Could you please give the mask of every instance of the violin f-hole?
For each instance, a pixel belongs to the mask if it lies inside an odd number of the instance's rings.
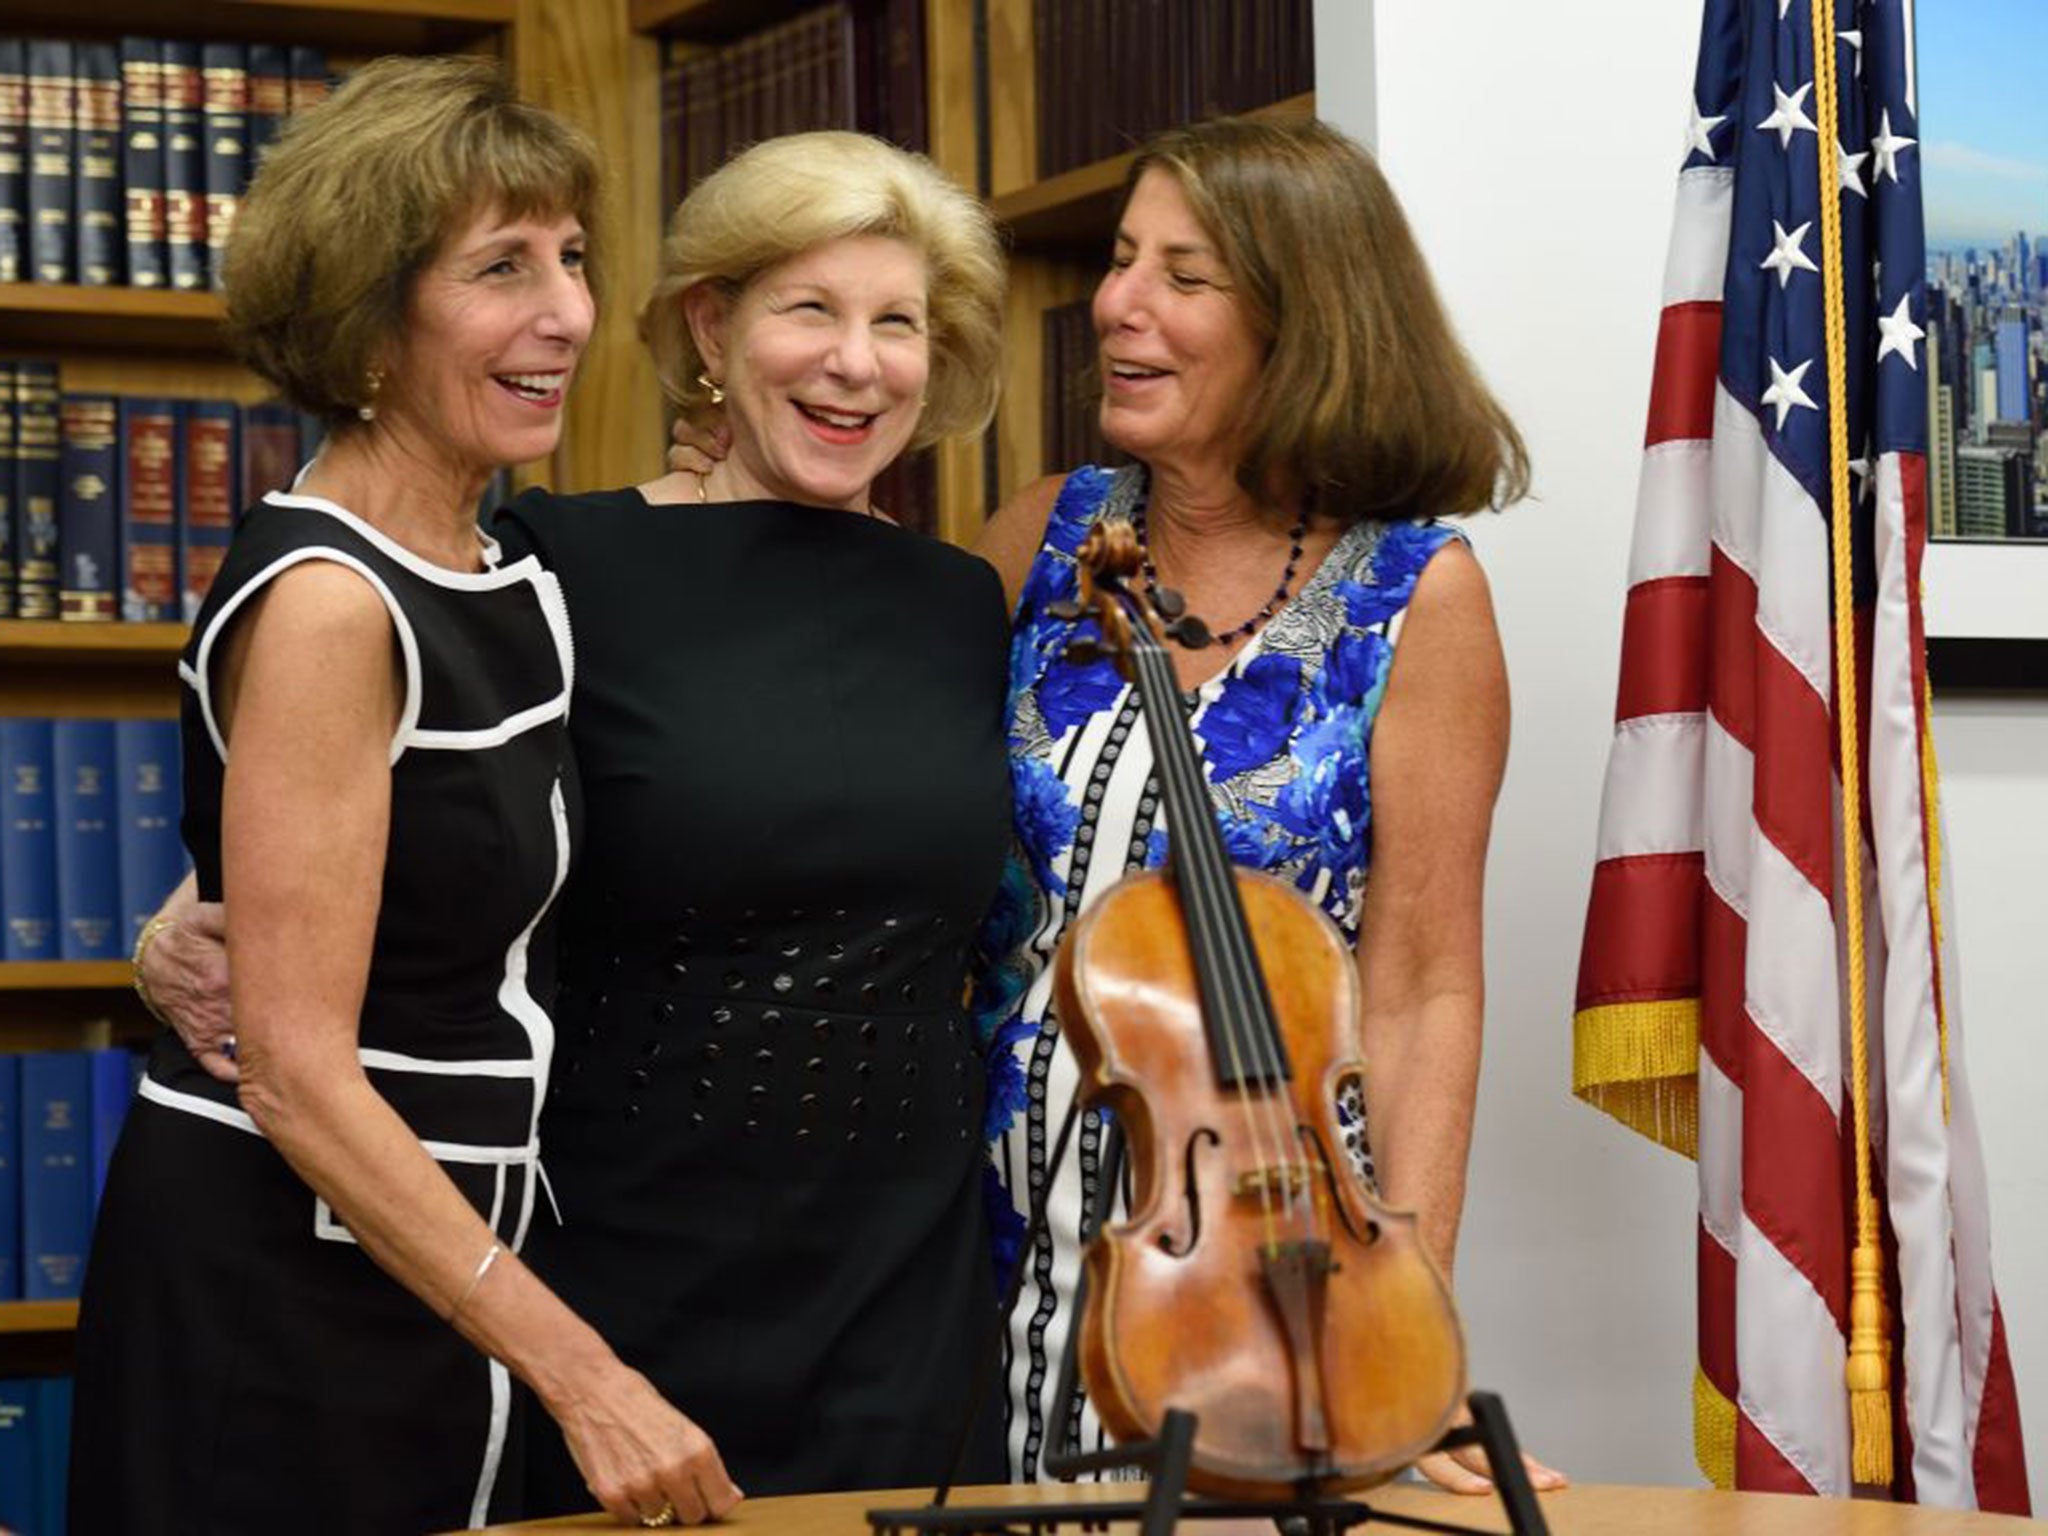
[[[1198,1146],[1202,1144],[1219,1145],[1221,1137],[1209,1127],[1199,1127],[1189,1138],[1184,1147],[1183,1202],[1188,1212],[1188,1233],[1185,1239],[1177,1239],[1169,1232],[1161,1232],[1157,1238],[1157,1246],[1170,1257],[1183,1258],[1193,1251],[1201,1236],[1201,1205],[1195,1160]]]
[[[1348,1205],[1342,1197],[1336,1181],[1338,1176],[1319,1131],[1315,1126],[1304,1123],[1297,1126],[1298,1136],[1310,1149],[1314,1164],[1325,1184],[1330,1203],[1350,1236],[1356,1241],[1367,1244],[1377,1241],[1380,1235],[1379,1224],[1368,1219],[1362,1232],[1353,1221]]]

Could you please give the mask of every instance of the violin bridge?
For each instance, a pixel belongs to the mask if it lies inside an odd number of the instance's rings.
[[[1317,1170],[1306,1164],[1288,1163],[1251,1169],[1238,1174],[1233,1182],[1233,1194],[1241,1198],[1268,1195],[1292,1198],[1315,1186]]]

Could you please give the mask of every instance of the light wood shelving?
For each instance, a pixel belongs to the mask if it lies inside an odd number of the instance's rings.
[[[128,987],[133,976],[127,960],[112,961],[0,962],[0,991],[106,990]]]

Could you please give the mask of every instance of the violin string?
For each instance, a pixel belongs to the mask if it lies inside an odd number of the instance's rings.
[[[1184,881],[1183,907],[1191,926],[1200,925],[1207,953],[1219,962],[1215,979],[1223,995],[1217,999],[1225,1016],[1218,1022],[1229,1049],[1232,1070],[1249,1137],[1263,1165],[1278,1172],[1285,1198],[1289,1182],[1284,1171],[1287,1140],[1271,1101],[1257,1102],[1247,1083],[1246,1064],[1255,1055],[1255,1030],[1248,1035],[1248,1025],[1257,1022],[1256,992],[1247,979],[1240,945],[1231,943],[1232,924],[1221,919],[1235,893],[1230,864],[1222,857],[1218,839],[1201,837],[1183,823],[1174,854]],[[1169,803],[1191,814],[1208,815],[1208,800],[1187,734],[1163,727],[1151,732]],[[1163,649],[1143,624],[1134,624],[1133,649],[1137,667],[1151,678],[1153,697],[1166,707],[1179,709],[1179,691]],[[1268,1178],[1254,1179],[1270,1246],[1277,1238],[1273,1192]]]
[[[1209,894],[1218,931],[1208,934],[1232,999],[1231,1041],[1236,1053],[1240,1028],[1245,1042],[1243,1053],[1271,1088],[1263,1106],[1268,1122],[1267,1139],[1277,1147],[1271,1166],[1280,1180],[1285,1210],[1312,1235],[1319,1233],[1325,1212],[1307,1175],[1298,1185],[1288,1170],[1296,1165],[1299,1137],[1287,1135],[1287,1124],[1295,1117],[1281,1114],[1280,1102],[1292,1103],[1286,1082],[1286,1061],[1277,1032],[1277,1021],[1260,981],[1261,972],[1234,879],[1234,869],[1217,838],[1184,839],[1200,868],[1193,872]],[[1183,779],[1193,780],[1183,803],[1213,820],[1190,733],[1176,733],[1176,745],[1186,752],[1157,752],[1160,757],[1175,756]],[[1167,653],[1146,627],[1142,643],[1156,673],[1164,676],[1163,696],[1178,704],[1180,696]],[[1238,921],[1226,920],[1234,906]]]

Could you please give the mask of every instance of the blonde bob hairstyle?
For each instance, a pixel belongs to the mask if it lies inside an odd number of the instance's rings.
[[[824,130],[769,139],[741,153],[694,188],[673,213],[663,248],[660,276],[640,316],[640,330],[668,400],[687,416],[706,409],[710,396],[697,379],[707,366],[684,315],[683,295],[706,284],[731,303],[759,274],[797,255],[840,238],[868,235],[898,238],[920,254],[926,268],[930,377],[913,447],[981,431],[993,416],[999,387],[1000,317],[1005,271],[993,224],[985,208],[926,159],[864,134]]]
[[[549,112],[518,100],[498,63],[475,57],[379,58],[354,71],[327,101],[288,122],[279,140],[265,151],[233,227],[225,268],[228,335],[238,354],[300,408],[346,428],[374,393],[371,372],[384,366],[404,335],[416,277],[469,221],[492,210],[508,218],[574,216],[595,245],[600,181],[597,155],[587,135]],[[586,251],[586,268],[595,287],[595,265]]]
[[[1245,406],[1248,448],[1236,476],[1248,493],[1269,501],[1293,497],[1343,521],[1447,515],[1503,506],[1527,494],[1529,470],[1525,447],[1510,418],[1486,387],[1455,335],[1397,200],[1369,153],[1340,132],[1316,120],[1277,121],[1225,118],[1163,133],[1143,146],[1125,181],[1124,202],[1148,171],[1172,177],[1218,250],[1266,352],[1259,383]]]

